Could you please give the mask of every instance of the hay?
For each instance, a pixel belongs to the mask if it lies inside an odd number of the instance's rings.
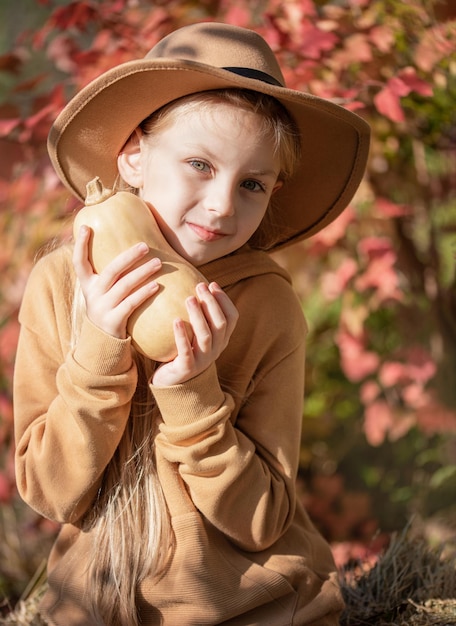
[[[444,554],[444,546],[432,549],[424,539],[410,536],[408,528],[403,533],[393,536],[388,547],[374,566],[367,570],[359,563],[341,572],[341,584],[346,606],[341,622],[341,626],[389,625],[400,626],[439,626],[456,625],[456,566],[454,553]]]
[[[0,617],[0,626],[47,626],[47,622],[39,615],[39,604],[47,588],[46,575],[46,562],[43,560],[34,576],[29,583],[23,593],[13,610],[5,617]]]

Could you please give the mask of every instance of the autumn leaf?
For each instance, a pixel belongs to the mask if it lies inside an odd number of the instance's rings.
[[[93,3],[78,1],[74,1],[65,6],[59,7],[53,13],[51,20],[51,24],[63,31],[69,30],[73,28],[83,31],[86,29],[88,23],[93,19],[96,14]]]
[[[315,59],[319,60],[324,52],[332,50],[337,42],[337,36],[333,33],[323,31],[316,26],[308,22],[304,22],[301,27],[299,37],[299,53],[305,58]]]
[[[408,92],[403,95],[408,95],[408,93],[413,92],[426,97],[431,97],[433,94],[433,89],[431,85],[426,81],[420,78],[417,73],[415,68],[411,67],[406,67],[398,73],[397,78],[402,81],[408,91]]]
[[[388,81],[386,85],[374,96],[374,102],[378,112],[385,116],[394,122],[405,122],[405,115],[400,102],[400,97],[407,95],[410,91],[400,78],[394,77]]]
[[[420,79],[413,68],[409,67],[398,73],[398,75],[388,80],[386,84],[374,98],[374,102],[376,107],[379,112],[395,122],[405,122],[405,115],[401,105],[400,99],[414,92],[424,96],[431,96],[433,92],[432,87],[425,81]]]
[[[322,293],[326,300],[330,301],[334,300],[340,296],[346,288],[352,278],[357,274],[358,266],[354,259],[350,258],[345,258],[337,269],[331,272],[326,272],[321,279],[321,287]]]
[[[437,64],[447,57],[455,56],[455,46],[454,41],[456,37],[456,22],[449,22],[444,24],[436,24],[424,33],[417,46],[415,53],[415,61],[418,68],[423,71],[427,72],[431,72]]]
[[[384,53],[390,52],[394,44],[394,33],[391,27],[383,24],[381,25],[376,25],[370,30],[368,34],[368,38],[373,45],[379,50]]]
[[[366,407],[364,415],[364,422],[363,427],[366,438],[370,445],[375,447],[381,445],[385,439],[394,422],[394,416],[387,402],[382,400],[379,400]]]
[[[369,375],[376,371],[379,365],[379,356],[372,351],[366,350],[363,336],[356,336],[341,327],[336,336],[336,342],[340,351],[342,368],[348,379],[354,382],[358,382],[364,379]]]
[[[402,217],[413,214],[413,208],[409,206],[404,204],[400,204],[393,202],[386,198],[382,197],[377,197],[375,200],[375,209],[378,214],[383,217],[388,218],[393,218]]]

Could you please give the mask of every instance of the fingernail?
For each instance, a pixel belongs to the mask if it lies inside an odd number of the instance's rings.
[[[206,293],[208,290],[208,286],[206,283],[202,282],[203,283],[198,283],[196,288],[198,292],[202,293]]]

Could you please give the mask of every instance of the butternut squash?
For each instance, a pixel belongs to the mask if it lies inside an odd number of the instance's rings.
[[[141,263],[158,256],[162,262],[162,269],[150,278],[160,285],[159,291],[137,308],[128,320],[127,330],[136,349],[150,359],[161,362],[167,362],[173,359],[177,354],[172,323],[175,318],[181,318],[187,326],[187,331],[191,340],[192,334],[184,299],[194,294],[196,285],[201,282],[207,282],[201,273],[172,249],[163,236],[148,205],[138,197],[128,192],[118,192],[94,204],[87,205],[78,212],[74,221],[73,232],[76,237],[81,225],[87,225],[92,231],[89,247],[89,258],[95,272],[100,273],[109,262],[121,252],[141,241],[147,242],[150,250]]]

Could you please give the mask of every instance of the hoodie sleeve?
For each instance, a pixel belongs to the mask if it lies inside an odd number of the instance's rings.
[[[70,349],[71,329],[70,319],[73,277],[70,251],[59,249],[40,260],[31,272],[21,307],[19,319],[21,326],[15,367],[14,392],[16,455],[16,477],[19,493],[27,503],[45,517],[61,522],[74,522],[84,514],[96,495],[102,474],[117,446],[125,428],[137,379],[136,369],[131,354],[130,341],[116,339],[104,333],[85,318],[75,349]]]
[[[228,291],[240,313],[240,320],[228,347],[215,366],[186,384],[165,388],[152,388],[164,421],[157,442],[160,452],[171,462],[176,464],[197,509],[216,527],[241,548],[251,551],[260,551],[272,545],[287,529],[293,518],[295,509],[295,482],[299,459],[304,387],[304,372],[306,325],[299,303],[288,282],[279,276],[271,274],[240,282]]]

